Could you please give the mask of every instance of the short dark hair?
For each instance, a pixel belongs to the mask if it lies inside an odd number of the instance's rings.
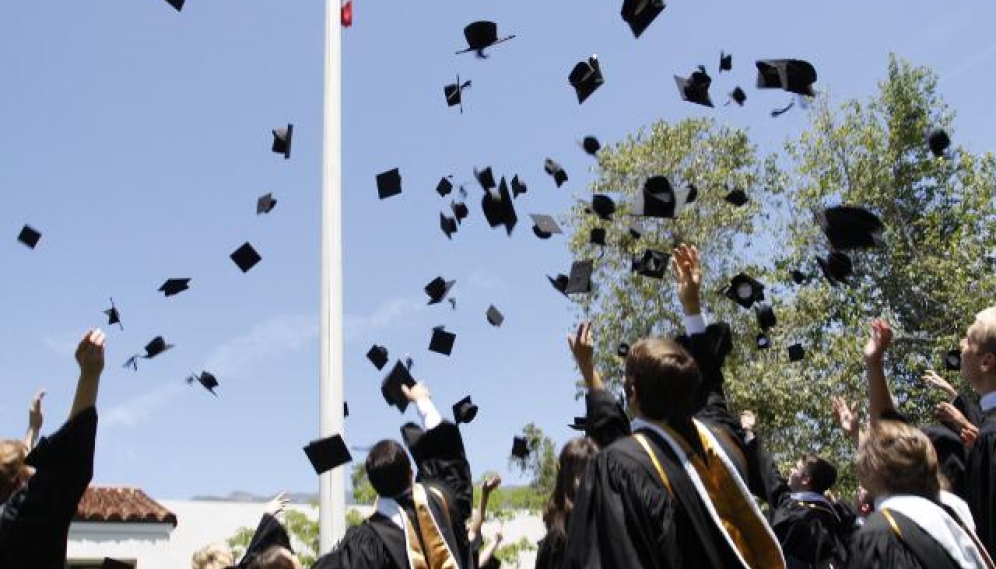
[[[378,442],[370,451],[365,462],[365,469],[370,483],[379,496],[390,498],[406,493],[411,485],[411,463],[405,449],[397,442],[389,439]]]
[[[645,339],[636,343],[630,350],[626,359],[625,370],[627,391],[634,388],[639,400],[639,412],[651,420],[667,420],[674,423],[687,422],[698,409],[698,394],[702,379],[698,366],[690,354],[675,341],[664,339]]]
[[[295,569],[292,561],[287,558],[286,554],[292,555],[294,554],[282,546],[278,545],[273,545],[265,550],[253,559],[253,561],[249,564],[247,569]]]
[[[834,485],[837,479],[837,470],[834,465],[821,457],[813,453],[808,453],[803,458],[803,464],[805,475],[809,476],[811,480],[810,486],[812,491],[820,494],[824,493]]]

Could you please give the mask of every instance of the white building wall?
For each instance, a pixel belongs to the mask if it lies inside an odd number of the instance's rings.
[[[106,556],[123,561],[137,562],[136,567],[142,569],[172,569],[170,565],[161,563],[164,551],[168,548],[171,525],[167,524],[83,523],[73,523],[70,528],[67,557],[70,562],[83,562],[88,561],[100,563]]]

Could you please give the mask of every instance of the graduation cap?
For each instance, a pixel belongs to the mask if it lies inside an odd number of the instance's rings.
[[[438,326],[433,329],[428,349],[431,351],[448,356],[451,354],[455,341],[456,335],[445,330],[443,326]]]
[[[561,229],[553,217],[545,214],[530,214],[530,216],[534,222],[533,229],[534,234],[541,239],[548,239],[554,234],[561,234],[562,230]]]
[[[675,75],[674,80],[681,96],[682,100],[709,107],[714,107],[708,92],[712,79],[707,73],[704,66],[699,66],[697,71],[692,72],[690,76],[686,78]]]
[[[163,292],[166,297],[170,297],[188,289],[189,287],[190,278],[170,278],[157,290]]]
[[[349,415],[349,411],[348,402],[344,401],[343,404],[343,408],[344,418],[348,417]]]
[[[394,169],[383,172],[376,176],[376,180],[379,199],[382,200],[402,193],[402,181],[399,169],[394,167]]]
[[[837,251],[833,251],[825,258],[818,258],[817,262],[825,278],[834,286],[838,283],[846,283],[849,276],[853,275],[853,264],[850,258],[846,254]]]
[[[943,359],[945,370],[952,371],[957,371],[961,369],[961,349],[953,349],[944,354]]]
[[[939,127],[934,127],[928,131],[925,137],[927,145],[931,152],[936,157],[944,157],[951,143],[950,137],[944,129]]]
[[[601,145],[597,138],[593,136],[586,136],[582,141],[582,147],[586,153],[592,156],[596,156],[598,152],[601,148]]]
[[[803,360],[805,356],[805,350],[801,344],[796,343],[788,347],[787,349],[790,362],[797,362]]]
[[[595,194],[592,198],[591,211],[604,220],[610,221],[616,210],[616,205],[612,198],[604,194]]]
[[[764,350],[770,348],[771,343],[769,337],[763,332],[759,332],[756,337],[756,342],[755,344],[757,349]]]
[[[467,25],[464,29],[464,35],[468,45],[467,49],[456,52],[458,54],[474,51],[479,58],[485,58],[484,49],[514,38],[514,35],[498,38],[497,27],[496,23],[489,21],[477,21]]]
[[[767,303],[757,303],[754,307],[755,313],[759,327],[764,331],[773,327],[777,324],[777,319],[771,305]]]
[[[740,273],[732,278],[730,282],[723,290],[724,295],[746,309],[750,309],[753,304],[764,300],[764,285],[744,273]]]
[[[724,198],[725,201],[735,206],[736,207],[740,207],[746,204],[748,200],[746,193],[740,189],[734,189],[727,194]]]
[[[454,419],[456,424],[465,423],[469,423],[473,421],[478,412],[478,406],[472,403],[471,396],[468,395],[452,406]]]
[[[137,360],[140,357],[146,359],[151,359],[174,347],[172,344],[167,344],[162,336],[157,336],[144,347],[146,355],[135,355],[129,358],[122,367],[131,367],[133,370],[138,371]]]
[[[642,228],[636,225],[630,225],[627,231],[628,236],[634,240],[639,240],[643,236],[643,232]]]
[[[720,61],[719,66],[719,73],[732,71],[732,54],[727,54],[723,51],[721,51]]]
[[[271,149],[274,153],[283,154],[286,160],[290,158],[293,133],[293,124],[288,123],[286,128],[272,129],[273,140]]]
[[[390,405],[396,406],[403,414],[408,407],[409,401],[400,387],[404,385],[410,388],[416,386],[416,381],[411,375],[407,366],[398,360],[392,369],[382,382],[381,387],[382,394],[386,402]]]
[[[593,245],[604,246],[606,245],[606,237],[607,233],[605,228],[596,227],[591,229],[589,237],[589,243]]]
[[[453,186],[452,182],[448,179],[450,178],[445,176],[440,179],[440,180],[436,188],[437,193],[442,197],[444,197],[448,195],[452,192]]]
[[[469,214],[469,210],[465,203],[457,201],[453,201],[451,204],[451,208],[458,223],[465,219]]]
[[[186,381],[190,386],[195,382],[200,383],[203,387],[217,397],[217,395],[213,390],[220,385],[216,377],[212,374],[206,371],[202,371],[199,375],[193,374],[188,377]]]
[[[800,285],[807,283],[809,279],[808,275],[801,271],[796,269],[792,269],[790,273],[792,279],[795,284]]]
[[[546,173],[553,177],[557,187],[560,188],[568,179],[568,175],[561,165],[555,161],[549,158],[547,158],[544,163],[544,169]]]
[[[666,7],[664,0],[624,0],[621,12],[622,19],[628,24],[635,37],[639,38],[654,20]]]
[[[447,281],[441,276],[435,278],[423,288],[430,299],[428,304],[436,304],[444,300],[455,283],[455,280]]]
[[[463,112],[462,101],[462,91],[472,85],[470,79],[461,83],[460,79],[458,74],[456,78],[456,83],[444,86],[444,93],[448,107],[459,106],[461,114]]]
[[[452,234],[458,231],[457,218],[447,216],[440,212],[440,228],[449,239],[452,239]]]
[[[121,323],[120,314],[116,307],[114,303],[113,298],[110,299],[111,306],[112,307],[104,311],[104,313],[108,319],[107,325],[110,326],[115,324],[119,325],[120,328],[123,332],[123,324]]]
[[[507,184],[504,177],[500,181],[498,188],[486,191],[482,197],[482,208],[489,225],[493,228],[504,225],[507,234],[510,236],[518,220],[515,210],[513,200],[509,192]]]
[[[568,424],[568,427],[576,431],[584,431],[587,427],[587,416],[575,416],[573,422],[573,423]]]
[[[669,255],[665,252],[648,249],[643,252],[642,257],[634,257],[632,261],[632,271],[640,275],[658,279],[663,279],[667,266]]]
[[[41,237],[41,233],[28,225],[24,225],[18,236],[18,241],[32,249],[36,247]]]
[[[847,206],[838,206],[825,209],[815,214],[817,221],[835,250],[847,250],[863,248],[873,248],[884,244],[882,233],[884,229],[882,222],[875,214],[863,208]]]
[[[513,198],[517,198],[521,194],[526,193],[528,189],[526,184],[521,181],[517,175],[515,175],[510,182]]]
[[[548,280],[555,289],[566,296],[567,294],[566,290],[569,282],[569,277],[563,274],[559,274],[555,277],[547,276]]]
[[[166,0],[166,2],[170,4],[177,12],[180,12],[185,2],[185,0]]]
[[[515,436],[513,439],[513,445],[511,453],[513,456],[521,460],[525,460],[529,456],[530,452],[528,441],[525,437]]]
[[[476,179],[481,186],[486,191],[497,187],[491,167],[490,166],[478,171],[475,167],[474,174]]]
[[[320,475],[330,471],[337,467],[353,461],[342,435],[336,434],[328,438],[312,441],[303,449],[316,473]]]
[[[630,345],[625,342],[621,342],[617,348],[616,355],[621,358],[625,358],[628,356],[630,349]]]
[[[272,197],[272,192],[259,197],[257,201],[256,210],[257,215],[266,214],[270,213],[274,208],[278,201]]]
[[[261,257],[256,250],[252,247],[250,243],[246,242],[229,256],[244,274],[261,261]]]
[[[730,99],[737,103],[738,105],[742,107],[747,99],[747,95],[741,87],[737,86],[729,95]]]
[[[504,316],[494,305],[490,305],[486,313],[487,320],[492,326],[499,327],[501,326],[504,320]]]
[[[368,351],[366,355],[368,359],[378,370],[382,370],[388,361],[388,351],[386,347],[380,345],[374,344]]]
[[[766,89],[779,88],[792,93],[807,96],[816,96],[811,84],[817,81],[817,73],[815,69],[809,62],[795,59],[782,59],[778,60],[763,60],[755,62],[758,70],[757,88]]]
[[[100,565],[101,569],[134,569],[133,565],[125,562],[110,558],[105,557]],[[173,1],[178,1],[182,6],[182,1],[176,0]]]
[[[593,272],[593,262],[589,260],[582,260],[573,262],[564,291],[564,294],[568,295],[573,294],[588,293],[592,290],[591,276]]]
[[[770,114],[772,118],[776,118],[786,113],[790,110],[795,107],[795,100],[791,100],[786,106],[772,110]]]
[[[659,218],[675,218],[677,214],[677,199],[674,189],[666,176],[650,176],[645,182],[642,192],[637,200],[636,209],[636,215]]]
[[[604,84],[604,78],[596,55],[592,55],[585,61],[577,63],[570,73],[568,79],[571,86],[575,89],[579,104],[581,104],[595,92],[598,88]]]

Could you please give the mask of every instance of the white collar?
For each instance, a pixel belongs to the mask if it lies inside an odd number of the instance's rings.
[[[984,413],[987,413],[992,410],[996,408],[996,391],[991,391],[981,397],[979,403],[981,408]]]
[[[936,541],[962,569],[986,569],[986,564],[974,541],[950,515],[934,502],[918,496],[910,495],[895,495],[876,498],[876,510],[887,508],[902,513]]]
[[[403,510],[396,500],[390,498],[378,497],[375,506],[376,512],[390,519],[402,532],[406,532]]]

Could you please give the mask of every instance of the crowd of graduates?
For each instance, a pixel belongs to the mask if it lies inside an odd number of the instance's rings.
[[[779,471],[757,432],[752,411],[734,412],[724,395],[724,361],[731,348],[731,329],[723,323],[709,323],[700,301],[702,267],[696,249],[682,244],[673,251],[671,265],[684,315],[685,334],[676,339],[645,338],[632,346],[625,360],[625,405],[608,390],[594,364],[594,330],[585,322],[567,340],[586,385],[585,436],[569,440],[560,452],[556,486],[543,513],[548,533],[538,544],[536,568],[867,568],[996,569],[989,553],[996,544],[993,491],[996,479],[996,306],[979,312],[961,340],[960,373],[976,394],[960,394],[932,370],[923,380],[951,396],[937,408],[940,425],[913,426],[893,402],[883,364],[893,336],[889,322],[873,319],[862,356],[866,369],[868,425],[858,425],[855,401],[831,400],[840,426],[856,444],[855,466],[860,486],[856,496],[841,499],[834,490],[838,466],[813,453],[802,453],[787,474]],[[378,497],[373,513],[316,562],[316,569],[466,569],[501,566],[494,554],[501,536],[484,545],[481,532],[489,497],[501,480],[487,479],[475,509],[471,471],[459,426],[441,417],[424,382],[401,388],[421,420],[401,441],[382,440],[371,449],[363,467]],[[42,392],[29,408],[29,429],[23,440],[0,440],[0,569],[64,569],[69,525],[92,475],[97,423],[96,399],[103,365],[104,333],[90,330],[75,351],[81,372],[69,419],[52,435],[40,439]],[[193,569],[288,569],[300,567],[289,535],[277,517],[287,502],[280,495],[268,505],[251,543],[239,561],[222,545],[207,545],[192,558]]]

